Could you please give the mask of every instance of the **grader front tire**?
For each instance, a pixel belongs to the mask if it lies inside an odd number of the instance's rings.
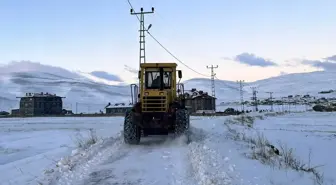
[[[140,143],[141,134],[141,130],[139,126],[136,124],[136,120],[134,117],[134,113],[131,111],[130,111],[126,113],[124,123],[124,142],[127,144],[136,145]]]
[[[175,129],[175,134],[178,136],[185,134],[189,129],[189,115],[187,111],[188,110],[182,109],[178,109],[176,112]]]

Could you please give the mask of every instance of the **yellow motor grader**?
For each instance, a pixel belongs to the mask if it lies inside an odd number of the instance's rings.
[[[190,116],[188,111],[185,106],[184,92],[184,88],[183,84],[179,83],[182,77],[182,70],[176,70],[178,64],[174,63],[140,63],[140,70],[138,75],[140,88],[136,85],[131,86],[132,95],[138,95],[131,110],[127,111],[124,120],[124,141],[128,144],[139,144],[142,133],[146,136],[151,135],[167,135],[172,132],[178,136],[184,134],[189,130],[190,120]],[[139,89],[140,93],[135,93],[135,89]],[[177,83],[177,77],[179,80]]]

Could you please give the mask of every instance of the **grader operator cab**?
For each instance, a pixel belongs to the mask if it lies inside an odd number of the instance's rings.
[[[142,131],[145,136],[150,135],[166,135],[170,133],[174,133],[178,136],[188,131],[189,127],[189,114],[184,104],[184,95],[183,97],[184,89],[183,84],[178,83],[182,77],[182,71],[176,70],[177,64],[175,63],[141,63],[138,77],[139,79],[140,91],[138,95],[137,100],[132,109],[126,112],[124,123],[124,141],[128,144],[139,144]],[[177,82],[177,77],[178,75],[179,81]]]

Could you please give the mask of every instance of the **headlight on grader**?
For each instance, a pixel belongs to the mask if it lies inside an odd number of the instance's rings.
[[[145,92],[144,95],[144,96],[148,96],[149,94],[149,92]]]

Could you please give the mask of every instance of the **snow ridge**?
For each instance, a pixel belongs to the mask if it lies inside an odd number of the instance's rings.
[[[72,184],[85,178],[88,174],[90,168],[96,164],[107,159],[108,155],[103,154],[119,151],[119,156],[124,155],[123,150],[118,150],[122,148],[121,134],[117,134],[120,136],[108,138],[97,143],[85,150],[73,150],[72,155],[67,157],[62,158],[57,164],[55,169],[51,169],[47,171],[48,173],[45,178],[39,181],[42,184],[47,184],[51,185],[58,184],[62,185],[63,184]]]
[[[231,171],[225,172],[223,166],[221,166],[218,162],[219,160],[223,161],[216,151],[209,148],[204,144],[200,143],[196,143],[192,142],[190,146],[190,157],[193,168],[196,173],[196,177],[199,182],[200,185],[230,185],[232,182],[232,178],[229,173],[234,172],[234,168],[231,168]]]

